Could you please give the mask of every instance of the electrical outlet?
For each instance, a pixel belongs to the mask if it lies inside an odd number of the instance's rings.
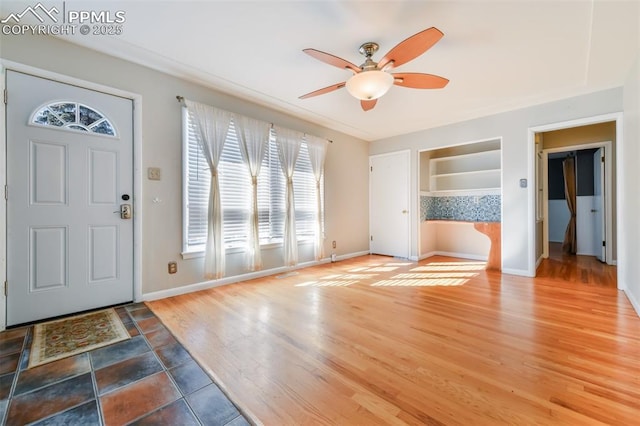
[[[149,167],[147,171],[148,173],[148,179],[151,180],[161,180],[161,169],[158,167]]]
[[[335,249],[337,245],[336,246],[336,242],[335,239],[332,243],[332,248]]]
[[[173,274],[177,273],[177,262],[173,261],[172,261],[168,263],[168,272],[169,274]]]

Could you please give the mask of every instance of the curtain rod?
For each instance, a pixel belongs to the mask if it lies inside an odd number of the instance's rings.
[[[185,99],[183,96],[179,95],[177,95],[176,98],[179,101],[177,102],[183,103]],[[333,143],[333,140],[328,139],[326,140],[330,143]],[[273,128],[274,124],[272,123],[270,123]]]

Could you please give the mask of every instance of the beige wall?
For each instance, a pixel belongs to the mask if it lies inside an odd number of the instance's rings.
[[[368,143],[273,110],[224,94],[203,86],[56,39],[42,36],[1,36],[1,55],[3,59],[141,95],[142,99],[142,171],[151,166],[162,168],[162,181],[152,181],[142,178],[142,194],[135,194],[141,206],[142,228],[142,293],[148,293],[175,288],[203,281],[203,258],[182,260],[182,211],[181,108],[176,99],[176,95],[333,140],[329,147],[325,170],[326,232],[325,250],[327,254],[347,255],[368,250]],[[283,266],[281,248],[267,250],[262,254],[266,269]],[[228,275],[245,273],[242,254],[230,254],[227,259]],[[312,246],[308,244],[300,247],[300,262],[313,260]],[[178,274],[172,275],[167,274],[167,261],[178,260]],[[331,243],[335,239],[338,249],[332,250]],[[163,202],[152,203],[155,196]]]
[[[541,133],[542,149],[560,148],[586,144],[610,141],[612,142],[612,148],[611,159],[614,166],[612,172],[612,210],[613,214],[612,221],[613,243],[612,254],[614,260],[617,260],[617,191],[616,168],[617,161],[616,134],[616,124],[615,121],[552,131]]]
[[[483,260],[487,260],[491,246],[491,242],[488,236],[476,230],[473,222],[443,221],[422,221],[420,226],[421,234],[421,257],[436,253],[464,258]]]
[[[429,160],[431,157],[431,151],[422,151],[419,158],[420,178],[420,191],[430,191],[430,177]]]
[[[566,147],[574,145],[585,144],[608,141],[613,143],[615,152],[616,131],[615,122],[605,122],[596,124],[545,132],[542,132],[542,139],[543,149]]]

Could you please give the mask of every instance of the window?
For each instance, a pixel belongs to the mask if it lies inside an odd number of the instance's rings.
[[[65,101],[63,102],[52,103],[38,109],[33,115],[31,121],[32,124],[43,126],[51,126],[69,130],[92,133],[109,136],[116,136],[115,129],[111,122],[102,114],[94,109],[85,105],[74,102]]]
[[[207,237],[208,200],[210,185],[210,171],[206,160],[202,154],[198,139],[199,135],[189,115],[187,108],[183,108],[184,202],[184,252],[195,252],[204,250]],[[223,222],[223,239],[226,247],[246,247],[251,207],[251,188],[248,170],[242,159],[234,125],[232,120],[224,146],[219,165],[219,176]],[[285,179],[280,166],[277,147],[274,134],[272,133],[258,179],[258,209],[260,240],[261,244],[277,243],[282,241],[284,232],[285,202]],[[313,174],[306,144],[302,143],[294,174],[294,190],[296,214],[296,229],[298,240],[311,239],[314,235],[315,223],[317,215],[316,194],[316,182]]]

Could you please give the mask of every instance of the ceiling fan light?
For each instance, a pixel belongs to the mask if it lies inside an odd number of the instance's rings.
[[[346,84],[346,88],[351,95],[360,100],[372,100],[377,99],[385,94],[394,83],[394,79],[391,74],[378,70],[372,70],[370,71],[363,71],[354,75],[347,80]]]

